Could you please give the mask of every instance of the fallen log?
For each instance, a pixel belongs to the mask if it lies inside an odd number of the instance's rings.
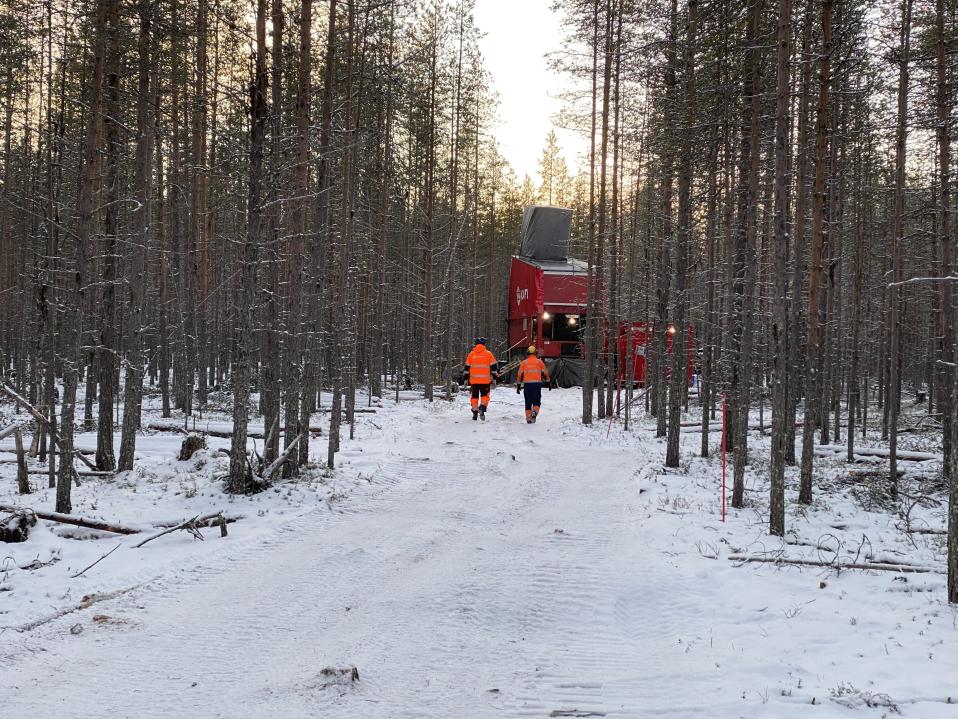
[[[20,427],[20,425],[15,423],[16,424],[11,425],[4,429],[0,430],[0,440],[3,440],[14,434]]]
[[[37,518],[60,523],[91,529],[126,535],[137,534],[143,530],[135,528],[121,526],[97,520],[93,520],[55,512],[48,512],[36,510],[28,510],[33,512]],[[21,508],[0,504],[0,511],[14,512]]]
[[[201,539],[203,537],[196,531],[199,526],[209,526],[208,524],[202,525],[199,523],[209,522],[218,518],[219,522],[214,522],[221,530],[221,536],[227,536],[226,521],[221,512],[215,512],[202,516],[197,516],[154,534],[134,546],[134,548],[140,548],[149,542],[176,531],[181,530],[191,531],[194,535]]]
[[[692,423],[685,423],[680,425],[680,433],[701,433],[701,422],[694,422]],[[766,431],[770,429],[770,424],[751,423],[748,427],[748,431]],[[709,431],[718,433],[721,429],[721,422],[711,422],[709,426]],[[796,428],[801,428],[804,423],[796,423]],[[647,428],[650,431],[654,431],[655,427]]]
[[[939,460],[939,455],[933,453],[902,450],[898,450],[896,454],[897,460],[919,462]],[[853,452],[854,456],[886,458],[890,458],[890,449],[877,447],[856,447]],[[847,455],[847,446],[841,445],[815,445],[814,450],[818,456],[840,455]]]
[[[851,569],[889,571],[904,573],[936,573],[943,574],[944,570],[932,567],[912,565],[873,562],[832,563],[815,560],[796,559],[781,557],[772,557],[745,555],[729,555],[727,560],[742,563],[764,563],[788,565],[820,567],[820,568],[840,570]]]
[[[187,431],[181,427],[160,423],[151,423],[147,425],[147,429],[163,432],[168,432],[182,434],[187,434]],[[233,435],[232,431],[212,429],[196,429],[189,432],[192,433],[226,439],[230,439]],[[265,432],[253,431],[246,434],[249,439],[265,439]],[[314,435],[321,435],[323,431],[321,427],[310,427],[309,432]],[[280,429],[285,432],[286,427]]]
[[[947,529],[923,528],[910,528],[904,531],[908,533],[920,534],[927,535],[947,535]]]
[[[74,449],[75,453],[79,455],[81,454],[85,456],[91,456],[95,454],[95,449]],[[0,453],[9,454],[15,454],[16,452],[15,448],[5,447],[0,449]],[[58,450],[48,450],[48,453],[56,455],[60,454]]]
[[[96,465],[85,457],[80,451],[75,450],[74,453],[75,457],[80,460],[92,471],[99,471]]]
[[[111,471],[90,470],[88,471],[75,471],[75,474],[81,477],[113,477],[116,475]],[[49,469],[31,469],[26,471],[28,475],[49,475]]]
[[[378,410],[375,408],[357,408],[352,411],[357,414],[375,414]],[[319,408],[313,411],[319,414],[325,414],[330,413],[331,409],[323,407],[325,408]],[[344,415],[349,412],[344,408],[342,411]]]

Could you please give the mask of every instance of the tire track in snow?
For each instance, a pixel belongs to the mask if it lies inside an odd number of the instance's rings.
[[[259,542],[233,547],[206,564],[193,567],[135,592],[128,601],[100,605],[97,610],[124,619],[146,609],[139,629],[128,633],[87,625],[81,637],[70,637],[67,629],[77,618],[51,623],[42,634],[55,640],[54,652],[72,653],[70,644],[111,645],[109,669],[86,662],[70,662],[70,682],[64,687],[47,686],[53,657],[36,655],[12,659],[20,668],[0,675],[0,695],[16,697],[13,706],[45,715],[48,709],[68,707],[71,716],[95,716],[110,706],[122,716],[135,712],[140,716],[169,716],[179,714],[185,705],[206,708],[218,706],[224,694],[244,692],[244,678],[252,672],[255,682],[267,686],[282,679],[288,668],[281,642],[263,652],[264,640],[280,642],[295,634],[301,650],[321,641],[320,632],[331,623],[333,598],[328,598],[322,612],[317,612],[317,598],[330,578],[352,576],[349,587],[340,587],[339,596],[363,597],[374,593],[373,576],[348,572],[357,559],[357,551],[346,544],[327,544],[320,563],[305,561],[309,546],[328,536],[349,541],[343,526],[350,518],[347,513],[318,511],[294,520]],[[413,478],[423,476],[400,458],[386,466],[386,474],[396,478],[396,501],[418,488]],[[76,686],[96,686],[106,673],[110,678],[110,697],[75,691]],[[414,537],[402,547],[392,551],[423,551],[430,538]],[[277,673],[264,660],[273,654],[282,670]],[[385,502],[388,492],[380,492],[372,505]],[[323,668],[322,657],[313,653],[317,672]],[[244,590],[256,598],[252,603],[243,594]],[[202,675],[202,680],[193,686],[194,677]]]
[[[127,633],[94,629],[75,639],[66,635],[67,622],[46,628],[46,638],[56,638],[51,656],[20,658],[18,677],[0,677],[17,696],[16,707],[41,713],[68,705],[72,716],[92,716],[110,708],[120,715],[167,716],[192,708],[205,711],[237,701],[268,704],[282,695],[284,705],[306,697],[301,716],[315,716],[316,703],[328,703],[323,715],[357,716],[356,701],[367,701],[366,695],[389,695],[403,709],[392,708],[384,716],[447,716],[448,698],[429,695],[429,684],[415,679],[416,651],[396,652],[386,667],[355,657],[370,646],[382,654],[384,639],[431,638],[429,665],[463,664],[463,651],[473,648],[484,661],[505,665],[512,649],[506,646],[491,647],[475,642],[476,627],[488,625],[496,615],[509,616],[504,602],[480,601],[484,592],[507,598],[508,586],[487,581],[452,583],[451,596],[433,599],[435,571],[414,582],[405,560],[411,557],[412,573],[440,546],[454,541],[473,525],[488,526],[490,517],[463,510],[463,495],[455,492],[437,505],[430,491],[453,479],[470,486],[475,479],[463,476],[459,461],[423,462],[394,456],[382,463],[379,475],[387,479],[360,500],[295,520],[255,546],[236,546],[208,563],[155,583],[128,602],[116,603],[102,610],[124,618],[131,613],[145,615],[140,627]],[[502,480],[503,486],[477,494],[476,501],[499,499],[490,510],[494,524],[504,525],[524,512],[524,484],[509,481],[505,457],[496,455],[486,475]],[[324,688],[317,689],[316,675],[324,665],[354,661],[364,667],[361,691],[332,698]],[[111,695],[95,697],[67,689],[50,691],[22,678],[49,676],[56,661],[72,665],[69,687],[92,686],[106,673],[111,677]],[[403,522],[369,543],[364,520],[399,509],[420,522],[412,534]],[[370,621],[357,628],[343,617],[360,608],[368,597],[380,610],[375,616],[395,615],[387,628]],[[388,611],[390,604],[401,605],[406,594],[422,601],[422,615]],[[97,663],[71,661],[65,657],[94,654],[108,644],[111,652]],[[308,551],[291,551],[311,545],[323,548],[321,562],[307,560]],[[472,693],[462,699],[471,705],[485,698]],[[461,568],[453,565],[446,572],[457,579]],[[352,640],[324,643],[330,635]],[[423,705],[425,700],[439,707],[434,713]],[[463,680],[471,673],[467,663],[461,670]],[[292,671],[287,652],[296,654]],[[343,607],[341,597],[358,606]],[[351,549],[351,541],[365,546]]]
[[[565,469],[573,479],[566,484],[564,496],[557,506],[561,513],[555,518],[556,526],[547,540],[549,561],[543,563],[531,577],[531,585],[539,603],[530,610],[527,620],[528,630],[538,636],[536,643],[546,650],[537,655],[534,667],[527,673],[508,708],[510,717],[549,717],[555,712],[579,712],[585,715],[614,716],[620,707],[608,696],[606,681],[609,674],[624,658],[626,643],[601,619],[600,606],[611,590],[615,577],[604,569],[608,562],[616,511],[615,471],[602,475],[592,474],[592,458],[584,451],[567,460]]]
[[[710,704],[697,697],[676,697],[676,686],[697,685],[707,695],[721,693],[720,674],[698,648],[709,639],[707,619],[701,612],[702,597],[696,586],[703,581],[665,560],[652,547],[637,555],[633,537],[641,529],[628,515],[636,498],[633,467],[627,462],[616,462],[600,476],[589,474],[587,457],[567,464],[569,472],[577,471],[591,491],[583,491],[571,482],[568,498],[559,505],[565,515],[556,519],[564,532],[552,535],[548,562],[543,563],[529,580],[542,603],[528,615],[527,626],[546,650],[536,656],[535,666],[525,673],[519,688],[507,707],[509,717],[588,716],[623,717],[674,716],[695,717],[708,715]],[[634,576],[623,576],[623,566],[633,567]]]
[[[634,530],[622,515],[633,498],[631,450],[559,434],[561,415],[547,415],[530,429],[508,402],[483,426],[464,418],[462,404],[418,408],[415,415],[385,419],[395,441],[378,455],[344,452],[344,458],[376,464],[371,486],[360,486],[350,499],[293,520],[262,542],[242,544],[96,610],[137,624],[125,629],[87,624],[82,636],[70,637],[66,619],[30,636],[47,651],[14,658],[0,673],[0,693],[14,714],[88,716],[263,716],[345,718],[548,717],[553,711],[580,711],[619,717],[647,716],[663,694],[650,684],[669,680],[670,669],[657,653],[673,641],[668,607],[682,583],[665,586],[670,574],[659,567],[635,566],[664,587],[644,600],[621,575],[622,559],[617,537]],[[330,682],[319,674],[325,666],[353,666],[361,672],[358,684]],[[604,453],[602,472],[596,472],[597,453]],[[65,682],[49,681],[63,671]]]

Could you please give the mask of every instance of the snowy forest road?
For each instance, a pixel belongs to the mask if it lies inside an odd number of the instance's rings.
[[[548,717],[552,716],[673,717],[804,716],[809,704],[779,697],[768,707],[767,685],[781,681],[788,669],[774,654],[781,640],[755,620],[769,603],[747,588],[755,576],[743,569],[709,573],[716,563],[677,546],[683,528],[682,502],[648,481],[642,441],[605,442],[605,428],[586,429],[575,424],[578,392],[550,392],[539,424],[526,426],[515,394],[502,392],[494,398],[488,423],[472,423],[462,403],[409,404],[377,415],[378,438],[343,445],[345,467],[365,467],[372,481],[341,503],[323,507],[280,528],[267,542],[245,543],[238,525],[225,552],[93,609],[111,619],[99,624],[73,614],[5,641],[0,673],[0,694],[9,716],[210,717]],[[357,683],[323,673],[324,668],[358,668]],[[84,631],[73,637],[69,627],[82,620]]]

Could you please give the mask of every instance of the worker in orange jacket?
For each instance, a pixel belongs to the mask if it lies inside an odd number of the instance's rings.
[[[545,364],[537,355],[537,350],[535,346],[530,346],[527,351],[527,358],[520,363],[517,375],[517,395],[521,390],[524,394],[525,406],[525,415],[527,423],[535,423],[541,407],[541,392],[543,383],[547,384],[551,390],[551,379]]]
[[[464,371],[465,381],[471,388],[470,402],[474,421],[480,418],[484,421],[490,398],[490,390],[498,368],[498,363],[492,352],[485,347],[486,339],[478,336],[475,340],[475,346],[466,358]]]

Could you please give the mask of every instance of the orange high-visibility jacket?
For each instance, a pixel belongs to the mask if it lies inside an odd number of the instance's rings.
[[[477,344],[469,354],[466,359],[465,364],[469,374],[469,380],[470,384],[481,385],[487,385],[491,384],[493,371],[497,365],[497,361],[494,355],[483,344]]]
[[[549,374],[543,361],[537,357],[533,356],[529,356],[520,363],[517,376],[517,382],[541,383],[550,381]]]

